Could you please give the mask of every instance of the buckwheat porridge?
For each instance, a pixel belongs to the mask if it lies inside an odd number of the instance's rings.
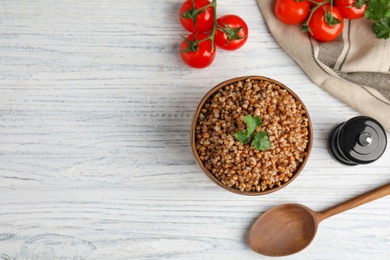
[[[246,79],[223,87],[208,99],[199,113],[195,131],[195,142],[196,150],[205,168],[219,180],[223,185],[244,191],[264,191],[281,185],[291,178],[299,165],[308,154],[307,147],[309,139],[308,116],[302,104],[284,88],[275,83],[266,80]],[[257,127],[255,132],[263,131],[267,133],[271,146],[263,151],[255,149],[250,143],[243,144],[235,138],[234,134],[247,128],[243,118],[248,115],[257,116],[262,119],[262,125]]]

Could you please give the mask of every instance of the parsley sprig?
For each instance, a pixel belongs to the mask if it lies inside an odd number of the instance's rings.
[[[390,0],[371,0],[367,1],[367,8],[365,12],[365,17],[373,22],[372,28],[377,38],[382,39],[386,39],[390,38]]]
[[[244,144],[248,143],[257,127],[262,125],[262,120],[257,116],[252,117],[251,115],[248,115],[244,117],[244,121],[247,125],[247,129],[244,131],[238,131],[238,132],[234,134],[234,137],[243,144]],[[260,150],[263,151],[271,147],[271,142],[269,141],[267,133],[263,131],[260,131],[255,134],[251,144],[256,150]]]

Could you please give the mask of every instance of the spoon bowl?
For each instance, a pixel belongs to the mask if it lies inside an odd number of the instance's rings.
[[[299,204],[283,204],[271,209],[259,217],[253,226],[249,234],[248,241],[249,246],[256,252],[269,256],[284,256],[296,253],[302,250],[310,244],[314,238],[317,231],[318,223],[318,218],[315,212],[304,206]]]
[[[302,205],[293,203],[283,204],[267,211],[256,220],[251,229],[248,236],[248,244],[255,252],[269,256],[285,256],[297,253],[307,247],[313,240],[316,234],[320,222],[329,217],[390,194],[390,184],[388,184],[363,194],[325,210],[320,212],[316,212]]]

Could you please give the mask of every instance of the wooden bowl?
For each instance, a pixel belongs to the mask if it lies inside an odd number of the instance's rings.
[[[313,138],[313,132],[311,120],[307,109],[299,97],[290,89],[278,81],[269,78],[258,76],[248,76],[244,77],[241,77],[230,79],[219,84],[214,87],[203,97],[198,106],[192,121],[191,132],[191,148],[197,163],[206,175],[219,186],[227,190],[238,194],[249,195],[262,195],[277,191],[291,183],[299,174],[304,167],[309,157],[312,148]],[[201,123],[198,125],[200,114],[203,121],[206,116],[211,116],[210,103],[213,97],[222,91],[226,91],[226,86],[237,86],[234,84],[240,84],[249,81],[256,84],[256,89],[259,89],[258,84],[262,85],[263,84],[269,86],[276,86],[277,90],[272,90],[268,92],[277,91],[275,95],[288,96],[289,100],[293,100],[298,106],[304,123],[295,125],[298,129],[303,129],[306,147],[297,149],[302,151],[302,157],[300,158],[300,162],[295,161],[295,164],[292,159],[287,165],[284,165],[287,159],[283,160],[284,164],[275,163],[275,166],[271,166],[273,170],[278,169],[291,169],[288,179],[282,180],[283,175],[279,174],[277,177],[274,172],[273,175],[264,177],[262,174],[270,172],[268,168],[263,168],[269,163],[264,161],[264,160],[267,150],[263,151],[255,151],[250,144],[241,144],[238,140],[234,139],[233,143],[228,144],[231,145],[229,149],[236,149],[240,148],[245,150],[244,153],[245,155],[249,154],[256,155],[258,160],[253,163],[258,163],[253,168],[251,174],[246,176],[258,176],[255,178],[262,176],[257,182],[255,181],[251,184],[245,182],[243,177],[236,174],[234,169],[236,169],[238,165],[245,165],[248,161],[245,162],[241,161],[237,161],[237,153],[232,152],[233,156],[235,154],[236,161],[232,164],[228,159],[224,161],[229,162],[229,166],[221,164],[217,167],[210,167],[210,159],[208,155],[205,155],[201,149],[202,144],[198,143],[203,141],[203,137],[205,134],[200,133]],[[258,101],[257,105],[253,105],[260,111],[255,110],[257,114],[261,111],[259,118],[267,118],[267,124],[264,124],[265,129],[264,131],[269,133],[272,145],[269,153],[273,153],[274,155],[283,159],[284,156],[288,157],[288,152],[281,146],[286,146],[285,138],[282,140],[285,141],[281,144],[282,136],[286,137],[286,129],[291,129],[287,126],[283,126],[280,124],[288,124],[287,121],[280,121],[282,116],[283,118],[287,117],[279,111],[273,112],[269,110],[271,115],[273,116],[267,115],[266,109],[259,106],[259,104],[266,101],[261,101],[261,96],[256,102]],[[243,123],[242,120],[243,116],[240,115],[233,124],[236,130],[242,130]],[[263,183],[265,183],[278,178],[279,182],[274,185],[271,184],[269,187],[265,187]],[[240,184],[241,189],[239,188],[237,183],[231,186],[234,181],[234,178],[242,180],[243,184]],[[279,106],[277,102],[274,107],[280,107],[281,111],[285,111],[284,106]],[[223,150],[220,154],[218,151],[215,156],[219,158],[223,155]],[[291,146],[300,142],[302,143],[301,138],[300,141],[292,141]],[[274,128],[270,122],[278,122],[279,126],[277,124]],[[232,131],[229,133],[224,135],[225,137],[229,135],[234,135]],[[262,94],[264,99],[266,99],[264,96],[267,91],[263,90],[264,94]],[[255,92],[257,98],[261,95],[257,92]],[[214,156],[215,151],[210,153],[210,156]],[[209,109],[206,109],[205,104],[208,103]],[[219,173],[213,173],[210,171],[219,171]],[[236,95],[236,93],[229,95],[229,97]],[[291,163],[293,166],[298,165],[292,169]],[[273,134],[275,139],[271,139]],[[221,179],[221,177],[225,176],[225,179]],[[264,182],[262,178],[267,178]],[[229,179],[230,184],[226,184]],[[230,139],[231,141],[232,137],[226,137]],[[251,188],[247,185],[252,185],[252,188]],[[217,117],[214,113],[213,117]],[[208,163],[208,167],[204,166]],[[246,188],[242,189],[246,184]],[[207,123],[211,128],[210,123]],[[287,131],[292,133],[292,130]],[[206,110],[210,112],[205,113]],[[229,121],[231,124],[231,117]],[[219,146],[216,144],[212,146]],[[279,99],[278,102],[282,102]],[[222,108],[225,105],[221,105]],[[228,115],[228,112],[224,113]],[[208,122],[212,122],[212,120],[208,121]],[[241,123],[237,122],[241,120]],[[214,126],[212,129],[216,129]],[[274,130],[276,129],[282,129],[280,130]],[[217,134],[220,134],[218,130]],[[291,94],[287,95],[285,93]],[[198,146],[199,152],[197,149]],[[302,135],[296,134],[302,136]]]

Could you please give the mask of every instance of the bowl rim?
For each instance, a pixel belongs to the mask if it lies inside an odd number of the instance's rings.
[[[190,136],[191,140],[191,148],[196,161],[198,165],[206,175],[215,183],[219,186],[231,192],[238,194],[252,196],[256,196],[263,195],[275,192],[285,187],[291,183],[298,176],[305,166],[310,156],[313,144],[313,129],[310,115],[308,109],[298,95],[288,87],[282,83],[274,79],[262,76],[240,76],[242,77],[237,77],[226,80],[218,84],[209,90],[203,97],[199,103],[195,111],[192,121]],[[225,86],[239,81],[245,81],[249,79],[258,80],[264,80],[278,85],[286,90],[290,94],[298,101],[300,102],[303,108],[308,119],[308,141],[306,149],[307,155],[304,159],[299,165],[290,179],[286,182],[279,186],[261,191],[257,192],[253,191],[242,191],[238,189],[231,187],[226,186],[222,183],[211,173],[206,169],[201,160],[196,150],[196,146],[195,137],[196,139],[195,131],[199,116],[200,112],[204,105],[209,99],[213,95],[220,89]]]

